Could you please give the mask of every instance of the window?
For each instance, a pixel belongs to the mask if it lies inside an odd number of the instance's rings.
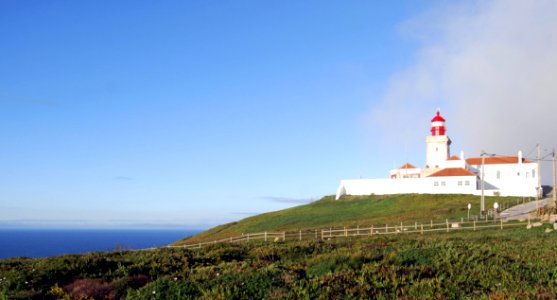
[[[500,179],[500,170],[497,170],[496,178],[499,179]]]
[[[458,186],[462,186],[462,181],[458,181]]]
[[[445,184],[446,186],[445,181],[441,181],[441,186],[445,186]]]
[[[434,184],[434,186],[439,186],[439,182],[437,181],[435,181]]]
[[[536,174],[535,176],[535,169],[532,169],[532,178],[535,178]]]
[[[466,186],[469,186],[470,185],[470,181],[468,180],[466,180],[465,183]]]

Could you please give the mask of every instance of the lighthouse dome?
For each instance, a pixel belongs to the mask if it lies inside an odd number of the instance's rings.
[[[436,116],[430,121],[433,122],[445,122],[445,119],[441,116],[439,111],[437,111]]]
[[[431,121],[431,135],[434,136],[444,136],[446,133],[445,123],[445,119],[440,115],[440,111],[438,110],[435,116]]]

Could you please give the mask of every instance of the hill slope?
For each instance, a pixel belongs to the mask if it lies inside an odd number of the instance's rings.
[[[249,233],[269,231],[281,231],[305,229],[314,229],[330,227],[382,224],[396,224],[402,222],[426,222],[438,220],[467,218],[467,204],[472,203],[471,215],[479,214],[480,197],[471,195],[440,195],[405,194],[401,195],[394,195],[344,196],[336,202],[333,196],[327,196],[315,202],[283,210],[266,213],[244,219],[240,221],[221,225],[187,239],[177,242],[176,244],[206,241]],[[513,197],[486,197],[486,208],[493,207],[494,202],[511,204],[523,200]]]

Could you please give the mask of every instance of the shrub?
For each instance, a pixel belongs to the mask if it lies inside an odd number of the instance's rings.
[[[106,281],[102,279],[77,279],[72,283],[63,288],[73,299],[89,298],[98,299],[116,299],[116,295],[113,290],[114,290],[113,284]]]
[[[146,285],[135,292],[131,292],[128,294],[126,299],[134,300],[151,299],[171,300],[194,299],[201,294],[196,284],[186,279],[180,280],[176,278],[165,277],[158,278],[157,280]]]

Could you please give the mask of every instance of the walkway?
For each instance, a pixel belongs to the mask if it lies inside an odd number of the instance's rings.
[[[500,213],[500,217],[505,220],[513,220],[526,219],[531,211],[535,211],[538,206],[540,208],[546,205],[552,199],[548,198],[530,202],[514,206]]]

